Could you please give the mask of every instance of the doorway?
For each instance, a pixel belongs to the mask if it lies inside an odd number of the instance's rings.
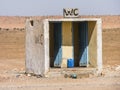
[[[62,59],[62,46],[61,48],[62,44],[62,33],[61,26],[61,22],[50,22],[49,31],[50,45],[49,44],[50,52],[50,67],[60,67]]]
[[[74,48],[74,55],[75,67],[82,66],[86,67],[88,64],[88,22],[84,21],[85,22],[73,22],[73,35],[74,33],[73,37],[74,39],[73,38]]]
[[[62,62],[68,59],[73,57],[74,61],[74,66],[77,67],[81,66],[84,67],[88,66],[88,23],[87,21],[83,21],[81,22],[50,22],[49,27],[49,36],[50,42],[49,46],[50,50],[49,49],[50,57],[50,67],[62,67],[60,66],[64,63]]]

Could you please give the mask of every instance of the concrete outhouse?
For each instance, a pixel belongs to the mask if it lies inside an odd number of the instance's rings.
[[[78,68],[85,67],[85,68],[92,67],[98,69],[96,70],[101,70],[102,68],[102,24],[101,19],[97,18],[64,18],[62,19],[46,19],[40,20],[28,19],[26,22],[26,72],[29,73],[33,73],[37,75],[46,75],[50,68],[58,67],[61,68],[67,68],[67,60],[69,59],[73,59],[74,61],[74,67],[80,67]]]

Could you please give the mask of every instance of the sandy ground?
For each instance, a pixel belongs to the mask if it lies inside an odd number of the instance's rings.
[[[103,49],[102,48],[103,51],[103,64],[106,65],[112,65],[119,64],[120,66],[120,28],[117,28],[113,29],[103,29],[102,36],[103,34],[102,39],[103,40],[102,42],[103,44],[102,43]]]
[[[8,59],[10,60],[3,60],[0,64],[1,69],[0,70],[0,90],[34,90],[120,90],[120,65],[109,66],[111,65],[104,66],[102,73],[98,75],[94,75],[87,77],[79,78],[79,77],[76,79],[62,77],[58,77],[52,78],[54,77],[44,78],[33,76],[29,76],[25,74],[24,65],[24,60],[19,60],[18,62],[14,62],[17,60],[12,60]],[[21,67],[20,65],[21,63]]]

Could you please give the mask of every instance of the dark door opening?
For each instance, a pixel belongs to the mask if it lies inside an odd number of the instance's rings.
[[[62,29],[61,31],[62,26],[61,22],[50,22],[49,26],[50,24],[49,29],[49,35],[50,39],[49,37],[50,41],[50,45],[49,43],[50,49],[50,67],[60,67],[62,59],[62,47],[61,49],[62,41]]]
[[[88,64],[88,22],[84,21],[85,22],[73,22],[72,28],[73,28],[72,34],[73,32],[72,38],[73,38],[72,40],[73,46],[74,50],[73,48],[74,62],[74,66],[76,67],[83,66],[87,66]],[[50,47],[50,67],[61,67],[62,59],[62,52],[63,54],[62,49],[63,49],[62,46],[62,22],[50,22],[49,27],[49,36],[50,42],[49,47],[50,45],[49,49]]]
[[[74,48],[74,55],[75,67],[82,66],[87,66],[88,64],[88,22],[73,22],[73,30],[74,36],[73,34],[74,40],[73,38]]]

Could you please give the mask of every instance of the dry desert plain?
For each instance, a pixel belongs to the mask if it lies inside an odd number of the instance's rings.
[[[28,90],[26,89],[33,90],[81,90],[120,90],[120,16],[118,15],[114,16],[108,15],[106,16],[80,16],[80,18],[102,18],[102,31],[103,39],[102,37],[103,43],[103,49],[102,47],[103,53],[103,70],[101,75],[99,76],[94,76],[96,75],[91,76],[88,78],[79,78],[75,79],[60,77],[62,78],[39,78],[31,76],[30,77],[24,74],[25,72],[25,20],[31,17],[24,17],[16,16],[12,17],[8,16],[0,16],[0,90]],[[44,18],[63,18],[60,16],[36,16],[31,18],[43,19]]]

